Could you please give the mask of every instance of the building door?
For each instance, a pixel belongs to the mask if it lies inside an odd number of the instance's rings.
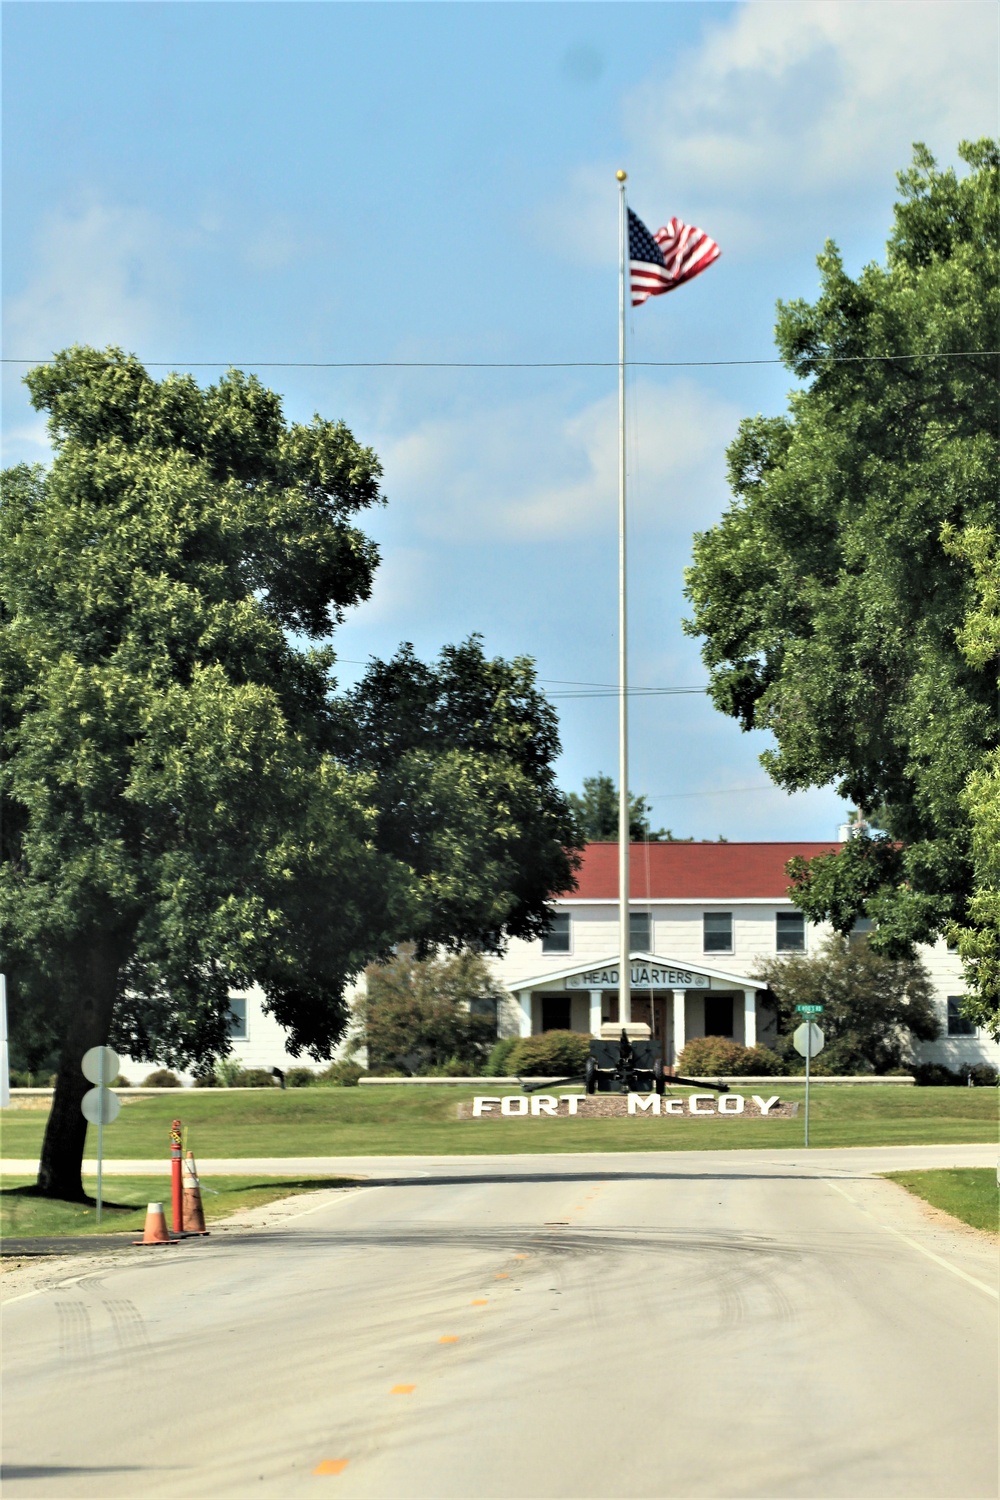
[[[660,1044],[660,1057],[667,1059],[666,1043],[668,1035],[667,1027],[668,1013],[667,996],[653,994],[653,996],[645,995],[632,995],[631,1004],[633,1021],[642,1022],[651,1026],[652,1039]]]
[[[542,1032],[553,1030],[571,1030],[571,995],[564,993],[542,993]]]

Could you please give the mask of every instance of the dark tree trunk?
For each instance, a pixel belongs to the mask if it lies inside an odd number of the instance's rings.
[[[69,971],[75,975],[75,994],[67,997],[67,1026],[58,1069],[52,1107],[43,1140],[37,1183],[38,1191],[45,1196],[83,1202],[82,1163],[88,1125],[81,1112],[82,1097],[92,1085],[84,1078],[80,1065],[84,1054],[90,1047],[106,1044],[110,1030],[123,954],[122,945],[104,935],[81,952]]]

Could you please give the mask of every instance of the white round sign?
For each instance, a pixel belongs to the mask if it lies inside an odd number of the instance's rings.
[[[81,1066],[85,1079],[94,1084],[99,1084],[101,1080],[101,1062],[103,1054],[104,1074],[103,1079],[105,1086],[110,1086],[113,1080],[118,1074],[120,1061],[118,1055],[109,1047],[93,1047],[84,1054]]]
[[[86,1120],[92,1124],[110,1124],[116,1119],[121,1109],[121,1101],[112,1091],[95,1087],[86,1092],[81,1102],[81,1110]]]
[[[795,1049],[803,1057],[809,1056],[814,1057],[823,1049],[825,1042],[824,1032],[814,1022],[805,1022],[797,1027],[792,1038]]]

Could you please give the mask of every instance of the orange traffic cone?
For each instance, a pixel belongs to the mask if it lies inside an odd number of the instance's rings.
[[[160,1244],[169,1243],[170,1239],[168,1232],[162,1203],[153,1202],[148,1204],[143,1239],[134,1241],[135,1245]]]
[[[185,1234],[204,1235],[209,1233],[206,1228],[200,1191],[200,1185],[192,1152],[188,1150],[183,1164],[184,1178],[183,1205],[183,1226]]]

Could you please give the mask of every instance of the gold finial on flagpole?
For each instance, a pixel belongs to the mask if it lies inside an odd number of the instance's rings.
[[[623,169],[619,169],[616,173],[616,177],[619,182],[624,182],[627,178],[627,173]]]

